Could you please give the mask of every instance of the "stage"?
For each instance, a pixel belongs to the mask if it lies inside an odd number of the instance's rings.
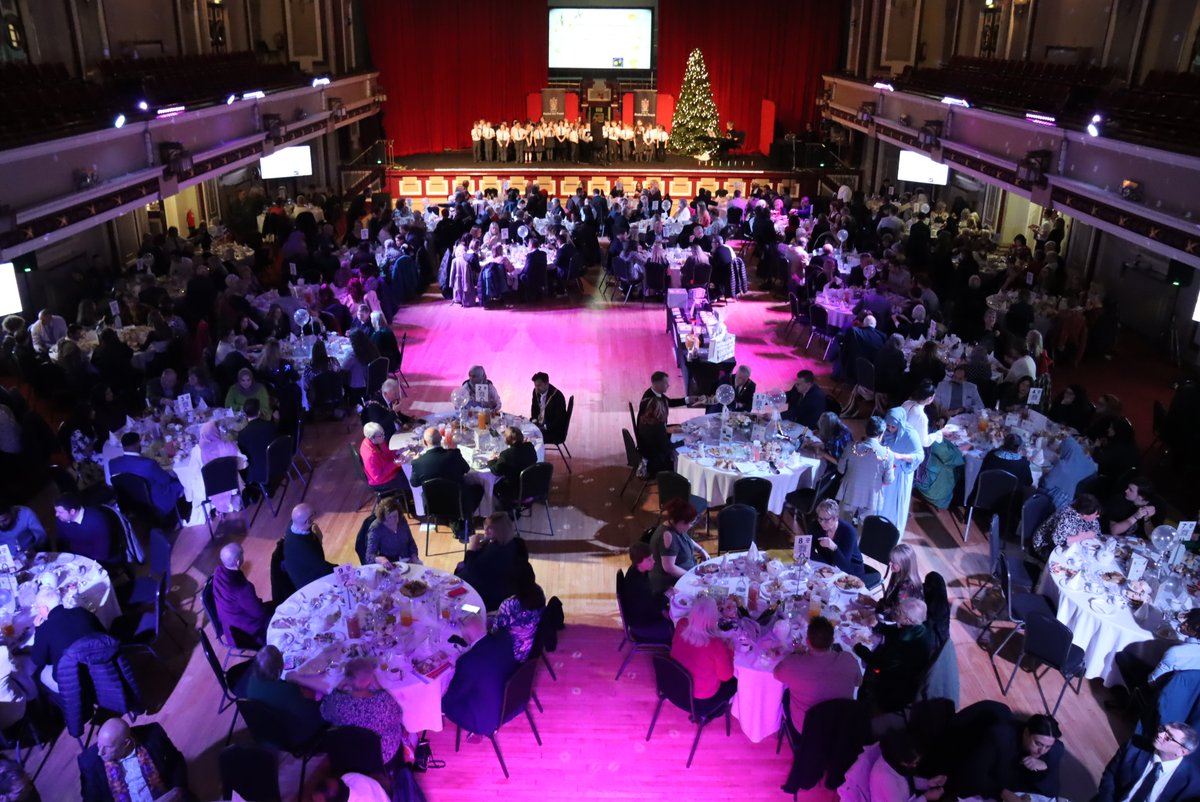
[[[756,153],[733,153],[715,163],[704,164],[693,158],[670,155],[662,162],[575,163],[566,161],[539,162],[531,164],[508,162],[473,163],[471,150],[401,156],[386,172],[386,190],[395,198],[406,198],[418,208],[423,208],[423,199],[443,203],[456,186],[466,181],[471,192],[493,188],[503,192],[504,184],[523,190],[530,179],[552,196],[563,197],[573,194],[580,185],[589,193],[597,187],[607,194],[618,179],[629,194],[639,186],[658,185],[668,196],[692,198],[701,187],[714,192],[725,188],[731,195],[736,188],[747,194],[757,185],[778,191],[786,189],[791,194],[815,195],[817,184],[816,175],[769,168],[768,158]]]

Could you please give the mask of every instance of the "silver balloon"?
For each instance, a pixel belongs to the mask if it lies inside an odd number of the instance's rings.
[[[849,238],[849,231],[843,228],[838,230],[836,236],[840,243],[845,243]]]
[[[524,225],[520,225],[517,231],[518,235],[522,240],[528,237],[530,232],[528,227]]]
[[[1150,537],[1152,545],[1158,553],[1164,553],[1174,544],[1178,534],[1175,528],[1165,524],[1157,527],[1152,531]]]
[[[786,406],[786,392],[777,389],[769,394],[768,398],[769,404],[779,410],[783,410]]]
[[[929,213],[931,208],[928,203],[923,203],[920,207],[920,212],[927,214]]]
[[[733,402],[736,396],[735,388],[728,384],[722,384],[716,389],[715,396],[715,401],[723,406],[727,406]]]
[[[308,325],[311,321],[311,316],[308,310],[302,307],[296,310],[294,317],[295,322],[302,328]]]
[[[455,409],[462,409],[470,402],[471,396],[471,391],[465,386],[461,385],[452,391],[450,398]]]

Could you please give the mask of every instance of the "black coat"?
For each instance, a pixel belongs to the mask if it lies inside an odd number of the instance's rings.
[[[145,748],[154,764],[163,783],[170,789],[174,788],[187,789],[187,766],[183,757],[159,724],[152,723],[131,728],[132,735],[137,744]],[[81,797],[84,802],[112,802],[113,798],[108,782],[103,759],[99,757],[97,745],[92,744],[78,756],[81,784]],[[191,798],[190,793],[185,793],[185,798]]]
[[[491,472],[499,477],[494,493],[500,498],[509,501],[517,500],[517,495],[519,491],[520,473],[538,462],[536,450],[533,444],[527,441],[511,446],[503,451],[490,466]]]
[[[449,449],[439,446],[428,450],[413,461],[410,483],[413,487],[418,487],[430,479],[437,478],[449,479],[457,484],[461,485],[466,474],[471,470],[458,448]]]
[[[90,634],[104,634],[106,630],[95,615],[84,608],[68,608],[60,606],[50,611],[45,621],[36,628],[31,657],[36,673],[48,665],[56,667],[59,661],[68,648],[80,638]]]
[[[75,737],[82,737],[86,723],[91,720],[97,706],[121,715],[130,712],[143,713],[138,684],[128,661],[120,652],[120,642],[114,637],[101,633],[83,636],[68,647],[58,662],[56,672],[63,713],[68,732]],[[88,683],[82,679],[86,671]]]
[[[560,440],[565,433],[566,423],[566,401],[562,392],[550,384],[547,394],[547,402],[542,422],[539,426],[548,440],[555,441]],[[531,411],[531,419],[536,422],[542,414],[540,394],[535,389],[532,394]]]
[[[518,536],[506,544],[485,542],[479,550],[468,550],[455,573],[478,591],[488,610],[496,610],[503,600],[514,594],[516,587],[516,578],[520,569],[529,562],[528,551],[524,540]]]
[[[284,569],[295,587],[299,589],[315,580],[332,573],[334,566],[326,561],[321,541],[311,533],[299,534],[291,530],[290,524],[283,541],[283,549]]]
[[[248,423],[244,429],[239,433],[237,440],[239,450],[246,456],[248,463],[246,477],[249,482],[264,482],[268,481],[267,449],[277,436],[276,426],[272,421],[256,418]]]
[[[825,392],[818,386],[814,384],[805,395],[801,396],[794,387],[787,391],[786,396],[788,408],[782,417],[800,424],[810,429],[815,429],[820,417],[827,409]]]
[[[443,711],[449,720],[473,733],[492,734],[501,724],[505,684],[519,666],[514,657],[512,635],[506,630],[498,630],[481,639],[459,658],[452,678],[443,699]]]

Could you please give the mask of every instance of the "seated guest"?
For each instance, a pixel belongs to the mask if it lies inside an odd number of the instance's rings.
[[[230,543],[221,548],[219,556],[221,564],[217,566],[212,577],[212,590],[217,615],[224,629],[240,632],[250,641],[262,646],[265,642],[266,630],[272,613],[258,596],[254,586],[242,571],[244,556],[242,547],[236,543]],[[237,639],[231,631],[231,639]]]
[[[1033,408],[1037,406],[1029,404],[1029,393],[1033,385],[1033,379],[1025,375],[1012,384],[1006,383],[1001,386],[999,405],[1004,412],[1020,412],[1028,408]]]
[[[130,802],[151,800],[155,802],[182,802],[193,798],[187,787],[187,765],[183,756],[170,740],[160,724],[152,723],[131,728],[121,717],[108,719],[100,728],[95,742],[78,756],[81,784],[81,799],[85,802]]]
[[[825,392],[815,382],[815,375],[810,370],[802,370],[797,373],[793,387],[786,392],[787,410],[782,417],[814,430],[820,417],[827,409]]]
[[[718,636],[718,616],[716,602],[711,596],[700,595],[694,600],[687,616],[679,621],[672,638],[670,655],[688,671],[692,678],[694,699],[710,708],[731,699],[737,689],[737,681],[733,674],[733,657],[728,643]]]
[[[935,802],[943,798],[946,776],[927,778],[915,776],[923,756],[910,733],[904,729],[896,729],[886,733],[879,743],[868,745],[846,773],[845,780],[837,790],[840,802]]]
[[[39,674],[42,684],[54,691],[58,689],[56,672],[59,661],[70,646],[84,636],[105,633],[105,629],[95,614],[82,607],[68,608],[62,605],[59,593],[54,588],[43,587],[38,590],[34,604],[34,618],[35,628],[33,644],[30,656],[35,674]],[[43,672],[49,666],[49,672]]]
[[[249,368],[241,368],[237,374],[237,382],[230,387],[225,397],[224,406],[237,412],[242,411],[245,403],[249,398],[256,398],[259,402],[261,417],[270,417],[270,399],[265,385],[255,381],[253,371]]]
[[[923,471],[915,477],[914,487],[926,502],[940,509],[948,509],[953,500],[958,482],[958,469],[966,464],[961,448],[946,438],[944,438],[930,445],[923,467]],[[925,407],[930,430],[940,430],[947,424],[946,413],[942,407],[936,403]]]
[[[696,564],[697,552],[707,558],[707,553],[688,534],[698,515],[696,508],[686,499],[678,498],[669,501],[665,506],[662,521],[651,536],[650,547],[655,561],[650,576],[652,585],[656,593],[663,593]]]
[[[1034,486],[1031,464],[1021,452],[1022,440],[1016,433],[1010,432],[1005,435],[1001,445],[987,453],[981,462],[980,473],[990,470],[1000,470],[1011,474],[1017,478],[1016,492],[1011,499],[1009,509],[1000,511],[1003,524],[1003,531],[1008,532],[1010,523],[1015,522],[1020,512],[1020,507],[1025,497],[1025,490]],[[968,489],[967,493],[974,492]]]
[[[1060,786],[1059,771],[1065,748],[1061,741],[1061,730],[1053,717],[1042,714],[1033,715],[1023,723],[1010,715],[988,723],[982,732],[955,733],[955,737],[971,743],[961,744],[958,751],[962,758],[954,763],[947,784],[952,796],[959,798],[975,797],[1010,802],[1019,802],[1024,794],[1035,794],[1050,798],[1057,798]]]
[[[382,498],[377,504],[374,511],[374,521],[367,531],[365,554],[367,563],[376,562],[386,564],[400,562],[420,564],[419,551],[408,524],[403,514],[401,503],[395,496]]]
[[[48,309],[44,309],[39,312],[37,320],[29,327],[31,342],[35,351],[46,354],[61,340],[67,336],[67,324],[61,316],[55,315]]]
[[[370,338],[382,357],[388,358],[389,372],[394,372],[400,365],[401,356],[398,343],[394,334],[382,311],[373,311],[370,315],[371,328]]]
[[[113,535],[107,518],[99,509],[85,506],[81,498],[72,494],[64,494],[54,502],[58,550],[81,555],[100,562],[108,562],[115,552]]]
[[[238,434],[236,443],[238,452],[245,457],[247,464],[245,476],[248,482],[259,482],[265,485],[270,478],[267,460],[267,450],[278,434],[275,421],[259,417],[259,402],[257,398],[248,398],[242,408],[248,419],[248,423]]]
[[[166,517],[174,513],[179,507],[184,495],[184,489],[178,478],[169,473],[152,458],[143,456],[141,452],[141,436],[136,432],[126,432],[121,438],[123,454],[109,461],[109,475],[132,473],[145,479],[149,485],[152,502],[161,516]]]
[[[442,710],[450,721],[472,733],[493,733],[504,722],[500,721],[506,684],[518,666],[518,662],[513,658],[514,648],[511,633],[507,630],[496,630],[479,639],[458,659],[449,685],[442,699]]]
[[[1016,344],[1010,351],[1010,366],[1003,380],[1007,383],[1015,383],[1025,376],[1034,380],[1037,376],[1036,363],[1030,354],[1029,349],[1023,341]]]
[[[1035,552],[1045,559],[1055,548],[1067,546],[1099,536],[1099,526],[1100,507],[1098,499],[1089,493],[1080,493],[1072,503],[1059,509],[1034,532],[1033,545]]]
[[[272,714],[281,719],[281,725],[295,743],[309,743],[327,725],[322,717],[319,704],[306,693],[302,686],[282,679],[283,659],[279,649],[268,644],[257,652],[246,684],[245,697],[262,703],[271,709]]]
[[[1102,517],[1105,531],[1112,535],[1138,535],[1148,538],[1151,530],[1161,522],[1162,517],[1158,512],[1153,499],[1154,487],[1152,482],[1144,477],[1134,477],[1121,494],[1110,499],[1104,504]],[[0,515],[0,527],[4,518]]]
[[[456,567],[455,574],[477,590],[488,610],[496,610],[502,601],[515,593],[517,576],[529,559],[525,542],[519,535],[512,520],[506,513],[498,512],[488,517],[482,534],[476,533],[469,539],[463,561]]]
[[[644,400],[636,419],[637,423],[635,433],[638,452],[646,462],[646,468],[648,476],[655,476],[659,472],[674,469],[675,450],[679,444],[672,442],[668,427],[668,408],[666,404],[652,398],[648,401]]]
[[[631,632],[639,641],[669,644],[673,631],[673,626],[666,614],[666,596],[655,591],[651,584],[650,573],[654,565],[654,558],[648,544],[637,541],[629,546],[630,566],[625,574],[621,602],[625,623]]]
[[[1190,802],[1200,798],[1200,764],[1193,755],[1200,744],[1200,733],[1183,722],[1170,722],[1159,727],[1152,740],[1137,734],[1120,747],[1106,767],[1100,780],[1099,790],[1092,802]]]
[[[329,723],[336,726],[353,726],[367,728],[380,736],[380,753],[385,764],[391,763],[397,756],[403,758],[402,745],[406,734],[403,724],[403,714],[400,705],[388,692],[380,687],[376,679],[374,661],[369,658],[356,658],[347,663],[342,683],[320,702],[321,715]]]
[[[1138,468],[1140,461],[1140,453],[1136,443],[1133,427],[1127,419],[1122,418],[1112,421],[1104,438],[1098,442],[1092,453],[1092,458],[1095,462],[1100,473],[1107,476],[1118,477]]]
[[[1075,498],[1077,486],[1082,481],[1096,474],[1097,470],[1096,464],[1075,438],[1069,437],[1061,442],[1058,462],[1042,477],[1041,486],[1054,500],[1057,508],[1061,508]]]
[[[423,439],[426,448],[424,452],[412,462],[410,482],[413,487],[419,487],[429,479],[438,478],[448,479],[461,487],[463,513],[470,518],[478,507],[484,493],[482,485],[464,481],[471,469],[458,448],[446,448],[442,446],[441,434],[435,428],[430,428],[425,431]],[[470,520],[464,520],[460,539],[465,540],[468,534]]]
[[[546,609],[546,598],[543,591],[536,581],[534,569],[526,562],[517,568],[514,577],[514,593],[500,603],[493,625],[493,631],[504,630],[511,634],[513,641],[513,657],[519,664],[527,659],[533,646],[539,624]]]
[[[369,486],[378,493],[398,492],[409,488],[409,483],[396,461],[397,455],[387,446],[387,439],[383,427],[377,423],[370,422],[363,426],[363,439],[360,444],[359,453]]]
[[[219,459],[230,457],[235,457],[238,471],[245,470],[249,464],[247,458],[239,451],[237,443],[227,441],[215,421],[208,421],[201,426],[196,445],[193,449],[191,456],[193,464],[198,463],[202,468]],[[238,480],[239,490],[225,491],[209,497],[217,513],[222,514],[241,509],[240,492],[241,479],[239,475]]]
[[[893,622],[896,618],[899,606],[905,601],[910,599],[923,600],[924,594],[923,581],[918,569],[915,550],[910,545],[901,543],[894,547],[889,554],[889,579],[883,595],[876,607],[877,614],[883,619]]]
[[[930,382],[935,387],[945,379],[947,370],[946,365],[939,356],[938,342],[930,340],[923,344],[913,356],[910,362],[908,374],[909,388],[915,387],[926,381]]]
[[[410,424],[415,420],[401,411],[402,393],[399,381],[391,378],[385,380],[379,391],[363,405],[361,413],[361,423],[375,423],[381,426],[387,441],[403,426]]]
[[[521,472],[538,462],[536,450],[533,444],[526,441],[520,427],[513,426],[505,429],[504,438],[507,447],[489,465],[490,471],[499,477],[494,490],[495,495],[505,508],[511,507],[518,499]]]
[[[840,520],[840,507],[837,501],[829,498],[818,503],[816,510],[817,519],[820,530],[812,554],[813,559],[839,568],[838,569],[861,579],[864,575],[864,566],[862,554],[859,547],[857,531],[851,523]]]
[[[181,391],[175,370],[167,367],[159,377],[149,380],[146,385],[146,401],[152,407],[173,406]]]
[[[1054,400],[1046,415],[1054,421],[1082,433],[1088,429],[1094,412],[1094,407],[1088,399],[1085,388],[1078,384],[1071,384]]]
[[[734,374],[732,384],[735,391],[735,397],[729,409],[735,412],[750,412],[753,406],[753,400],[757,388],[755,382],[750,379],[751,371],[750,366],[742,364],[738,366]]]
[[[13,554],[31,554],[45,550],[48,544],[47,534],[37,515],[29,507],[0,502],[0,545],[7,545]]]
[[[198,408],[203,404],[210,408],[217,406],[219,397],[219,386],[209,378],[203,367],[197,366],[189,369],[187,391],[191,398],[193,407]]]
[[[566,417],[566,401],[562,392],[551,384],[547,372],[538,372],[531,377],[534,386],[532,398],[530,418],[549,440],[560,440],[567,426]]]
[[[832,699],[853,699],[863,679],[862,669],[853,654],[834,648],[834,625],[826,618],[819,616],[809,620],[807,635],[808,651],[792,653],[784,658],[775,668],[772,675],[788,689],[790,700],[790,712],[792,724],[798,731],[803,729],[803,722],[809,709],[820,702]]]
[[[284,568],[295,587],[299,589],[315,580],[332,573],[334,566],[326,561],[323,549],[321,532],[315,522],[315,517],[312,507],[304,502],[293,507],[289,527],[284,536],[283,543]]]
[[[925,602],[915,597],[900,602],[896,610],[896,626],[883,628],[883,641],[872,651],[860,642],[853,650],[862,660],[867,679],[858,698],[870,701],[880,712],[893,712],[901,710],[915,699],[921,680],[929,666],[933,651],[933,633],[926,625],[927,610]]]
[[[1148,686],[1154,685],[1161,679],[1174,672],[1200,670],[1200,608],[1193,608],[1180,615],[1179,632],[1185,640],[1168,648],[1156,665],[1152,665],[1131,653],[1128,649],[1118,652],[1113,660],[1128,691],[1136,690],[1149,691]]]
[[[816,433],[820,439],[824,458],[828,461],[836,464],[846,447],[850,445],[853,440],[852,432],[842,421],[837,412],[827,411],[820,415],[816,429]]]
[[[935,395],[935,401],[947,410],[948,416],[952,417],[964,412],[973,412],[984,407],[978,388],[975,384],[966,380],[966,365],[959,364],[954,367],[950,377],[938,383]]]
[[[467,404],[468,408],[489,410],[493,413],[499,413],[501,409],[501,399],[495,386],[487,377],[485,369],[478,364],[469,368],[468,379],[461,385],[470,392],[470,400]],[[487,388],[481,391],[476,388],[481,386]],[[482,400],[477,400],[478,396],[482,392]]]
[[[42,802],[34,783],[25,772],[20,763],[13,759],[2,757],[0,761],[0,798],[6,802]]]
[[[846,331],[843,336],[840,355],[834,369],[834,379],[844,378],[849,381],[856,382],[856,360],[860,357],[873,364],[886,339],[884,333],[876,328],[876,316],[868,314],[863,319],[862,326],[853,326]]]

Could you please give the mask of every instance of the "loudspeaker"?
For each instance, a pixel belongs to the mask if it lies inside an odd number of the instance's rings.
[[[1168,283],[1181,287],[1190,286],[1193,280],[1195,269],[1185,263],[1174,260],[1170,260],[1168,267],[1167,276]]]

